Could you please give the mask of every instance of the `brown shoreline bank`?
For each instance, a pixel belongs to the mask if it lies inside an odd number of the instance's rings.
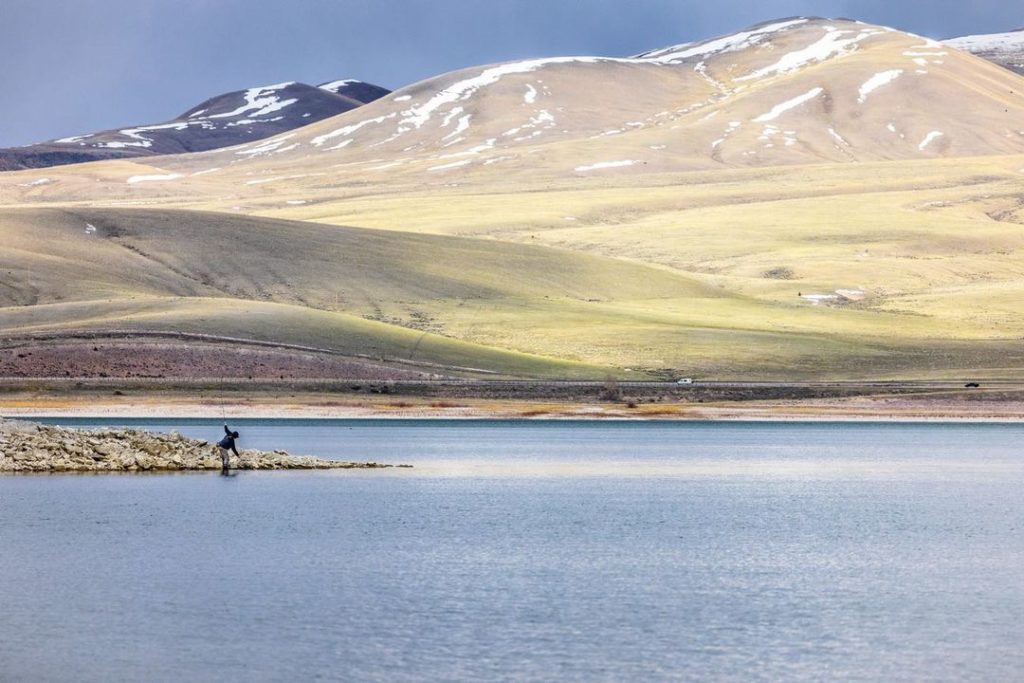
[[[65,391],[54,388],[0,392],[0,414],[9,417],[155,417],[200,418],[215,415],[230,418],[475,419],[692,420],[808,421],[815,420],[858,421],[1024,421],[1024,385],[1006,382],[970,389],[952,386],[918,385],[911,387],[840,387],[832,393],[827,387],[798,387],[797,397],[778,387],[727,387],[715,396],[713,386],[703,394],[646,396],[626,385],[616,400],[599,400],[591,395],[579,395],[574,399],[539,396],[504,397],[410,395],[400,384],[390,394],[356,395],[316,390],[310,387],[291,386],[257,391],[240,390],[226,391],[207,388],[160,390],[124,386]],[[734,396],[738,389],[745,394],[741,399]]]
[[[133,429],[82,430],[0,419],[0,473],[65,472],[159,472],[221,470],[221,463],[212,443],[187,438],[175,433],[165,434]],[[253,450],[242,450],[230,460],[231,468],[245,470],[305,470],[390,468],[394,465],[371,462],[359,463],[291,455],[283,451],[268,452]]]

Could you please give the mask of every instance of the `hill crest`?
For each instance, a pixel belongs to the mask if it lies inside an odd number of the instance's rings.
[[[39,168],[62,164],[116,158],[127,158],[206,151],[265,138],[357,108],[387,93],[385,89],[351,79],[331,83],[332,88],[311,86],[294,81],[250,88],[223,94],[208,99],[167,122],[134,126],[69,136],[19,148],[0,149],[0,170]]]

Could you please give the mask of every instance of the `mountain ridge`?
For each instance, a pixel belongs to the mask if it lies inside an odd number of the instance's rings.
[[[207,151],[265,138],[360,107],[386,94],[388,90],[354,79],[347,79],[315,86],[292,82],[255,87],[214,96],[190,108],[180,115],[166,122],[125,127],[71,136],[20,147],[0,149],[0,171],[47,167],[59,164]]]
[[[993,34],[982,34],[967,36],[946,40],[945,44],[964,50],[1004,67],[1016,73],[1024,75],[1024,27],[1009,32]]]
[[[245,174],[245,182],[265,191],[281,180],[314,173],[341,181],[349,173],[374,177],[410,174],[441,179],[501,174],[509,170],[559,176],[689,171],[729,166],[761,166],[1024,153],[1024,83],[1018,75],[930,39],[860,22],[797,18],[765,23],[726,36],[649,51],[642,58],[552,57],[484,65],[455,71],[409,85],[366,106],[259,142],[223,150],[201,158],[166,157],[158,167],[200,174],[216,167],[218,176]]]

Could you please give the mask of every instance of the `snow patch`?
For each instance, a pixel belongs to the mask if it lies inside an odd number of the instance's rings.
[[[54,182],[49,178],[43,177],[26,183],[22,183],[17,186],[22,187],[32,187],[44,185]]]
[[[277,176],[252,180],[245,183],[247,185],[257,185],[282,180],[298,179],[306,177],[310,175],[325,175],[321,173],[315,174],[301,174],[285,176]]]
[[[927,134],[923,140],[919,145],[919,150],[924,151],[932,142],[938,138],[943,136],[945,134],[940,131],[932,131]]]
[[[638,160],[620,160],[616,161],[600,162],[590,165],[586,165],[577,167],[573,170],[577,172],[586,172],[611,168],[628,167],[640,163]]]
[[[657,50],[639,55],[638,59],[667,63],[672,63],[692,58],[739,51],[757,45],[773,34],[788,28],[806,23],[808,19],[795,19],[775,23],[711,40],[698,43],[687,43]]]
[[[337,94],[337,91],[347,85],[354,83],[360,83],[361,81],[354,79],[342,79],[320,85],[319,88]]]
[[[466,160],[459,161],[446,164],[435,166],[428,168],[428,171],[439,171],[451,169],[461,167],[466,165],[472,163],[471,158]]]
[[[456,127],[452,132],[442,138],[442,140],[447,140],[459,136],[470,128],[470,124],[471,114],[467,114],[460,117],[457,122]],[[463,108],[456,108],[461,112]]]
[[[294,81],[247,89],[243,95],[244,103],[232,111],[218,114],[213,114],[205,118],[209,119],[220,118],[233,118],[249,112],[254,112],[248,115],[249,118],[264,116],[284,108],[298,101],[296,97],[284,100],[274,93],[294,84]]]
[[[891,83],[905,72],[901,69],[895,69],[878,73],[873,76],[860,87],[858,101],[861,105],[866,102],[868,96],[877,89]]]
[[[815,87],[806,93],[775,106],[772,110],[754,119],[753,121],[759,123],[775,120],[784,113],[798,107],[807,102],[821,95],[825,90],[821,87]]]
[[[392,113],[345,126],[329,133],[315,137],[311,140],[311,144],[318,147],[323,145],[326,142],[337,137],[345,137],[357,131],[366,126],[381,123],[389,119],[396,117],[398,113],[392,112]]]
[[[536,88],[531,84],[527,84],[527,90],[524,96],[524,102],[528,104],[532,104],[536,102],[537,94],[538,94]]]
[[[250,125],[260,123],[270,123],[283,120],[283,116],[274,117],[265,119],[252,119],[248,118],[226,123],[225,127],[249,126]],[[203,127],[209,129],[208,125],[206,123],[202,123]]]
[[[464,110],[464,108],[460,106],[452,109],[448,112],[442,120],[440,127],[444,128],[448,126],[454,118],[461,114]]]
[[[593,57],[557,57],[552,58],[528,60],[503,64],[487,68],[476,76],[456,82],[444,88],[423,104],[412,108],[405,112],[406,116],[400,123],[400,127],[420,128],[430,120],[433,114],[445,106],[469,99],[481,88],[495,84],[504,76],[529,73],[550,65],[565,64],[587,64],[615,62],[630,62],[634,60]]]
[[[150,174],[130,176],[127,180],[127,184],[135,184],[143,182],[166,181],[171,181],[183,177],[182,174],[174,173],[168,174]]]
[[[857,44],[878,33],[874,31],[863,31],[851,37],[847,37],[852,31],[827,30],[825,35],[816,42],[805,48],[788,53],[773,64],[736,79],[738,81],[743,81],[761,78],[769,75],[789,73],[811,64],[824,61],[831,58],[844,56],[856,49]]]
[[[957,38],[945,41],[946,44],[955,48],[968,51],[993,55],[1003,53],[1014,54],[1024,49],[1024,31],[1016,31],[1015,32],[981,35],[974,35]]]
[[[270,153],[279,149],[283,143],[297,134],[290,133],[283,136],[279,136],[268,141],[256,147],[235,152],[236,155],[246,155],[251,157]]]
[[[846,147],[850,146],[848,142],[833,128],[829,127],[828,131],[831,137],[837,142]]]
[[[53,142],[60,143],[66,143],[70,144],[79,142],[86,139],[91,138],[94,134],[86,134],[80,135],[67,137],[58,139]]]
[[[118,149],[129,147],[135,147],[148,148],[152,146],[152,139],[142,135],[146,132],[162,130],[173,130],[182,131],[194,124],[202,125],[202,121],[187,121],[123,129],[117,132],[131,139],[130,141],[109,141],[96,143],[95,147]]]
[[[513,138],[513,141],[516,142],[527,140],[534,138],[543,134],[543,131],[538,130],[523,136]]]
[[[542,110],[532,118],[527,125],[532,126],[536,126],[544,123],[555,124],[555,117],[547,110]]]

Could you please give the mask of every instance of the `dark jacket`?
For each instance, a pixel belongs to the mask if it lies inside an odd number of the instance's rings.
[[[239,455],[235,445],[236,433],[232,432],[226,424],[224,427],[226,435],[216,444],[221,448],[233,451],[236,456]]]

